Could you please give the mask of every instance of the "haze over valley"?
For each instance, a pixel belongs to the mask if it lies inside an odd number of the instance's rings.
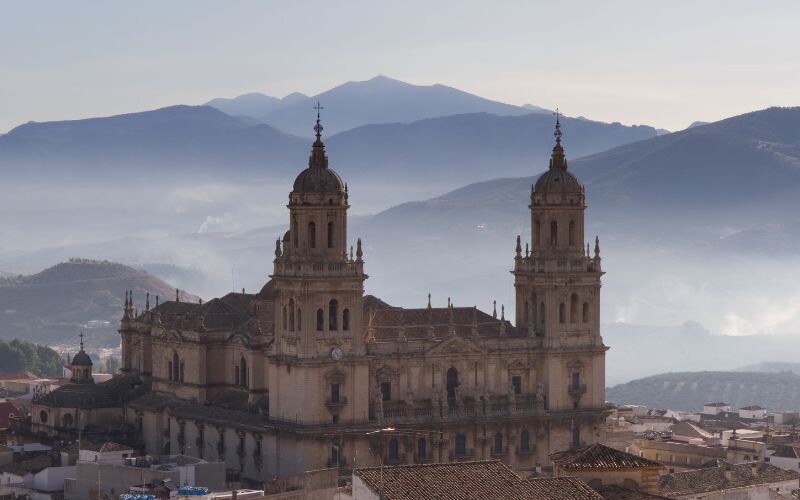
[[[516,234],[528,242],[530,186],[546,167],[551,148],[554,119],[550,111],[492,101],[441,85],[417,86],[380,76],[363,82],[349,82],[313,97],[294,93],[280,100],[263,94],[211,100],[204,106],[181,105],[108,118],[25,124],[0,137],[0,169],[5,179],[0,203],[0,271],[9,276],[34,274],[74,257],[115,261],[154,275],[172,286],[207,299],[234,289],[257,290],[268,280],[275,240],[286,232],[286,202],[292,179],[307,164],[317,99],[322,103],[323,138],[332,167],[347,181],[351,202],[350,241],[362,237],[368,274],[367,291],[397,306],[422,307],[429,292],[435,304],[475,305],[490,312],[493,300],[506,306],[506,315],[513,318],[513,259]],[[671,133],[658,132],[656,124],[629,126],[577,118],[581,110],[568,110],[562,121],[568,166],[587,186],[587,241],[599,235],[604,269],[602,315],[605,342],[609,345],[607,381],[610,385],[663,371],[730,370],[743,364],[730,357],[746,343],[760,361],[791,361],[790,346],[800,333],[800,294],[796,289],[800,232],[792,206],[800,191],[800,108],[771,108]],[[114,299],[64,329],[63,338],[74,338],[81,322],[121,315],[122,281]],[[652,351],[650,360],[630,355]]]

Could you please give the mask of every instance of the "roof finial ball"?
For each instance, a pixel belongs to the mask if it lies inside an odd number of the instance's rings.
[[[323,130],[323,126],[321,125],[320,112],[321,109],[325,109],[320,104],[319,100],[314,108],[317,112],[317,116],[316,123],[314,127],[316,138],[316,142],[321,144],[321,134]]]

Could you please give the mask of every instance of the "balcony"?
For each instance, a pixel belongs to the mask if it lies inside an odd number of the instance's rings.
[[[429,463],[433,461],[433,457],[431,453],[429,451],[427,454],[423,455],[419,455],[415,453],[413,458],[415,463]]]
[[[572,396],[579,396],[585,394],[587,391],[587,384],[580,384],[576,385],[572,384],[568,386],[568,393]]]
[[[413,407],[405,404],[393,404],[383,406],[383,411],[373,403],[369,413],[379,419],[382,415],[382,422],[399,424],[406,423],[421,423],[428,422],[473,420],[471,421],[492,420],[504,417],[512,417],[534,415],[543,415],[547,412],[542,403],[537,403],[535,395],[517,395],[514,401],[509,401],[507,397],[500,396],[486,402],[470,400],[466,402],[438,405],[429,400],[420,400]]]
[[[455,461],[465,461],[473,459],[475,456],[475,452],[474,448],[469,448],[462,450],[454,450],[453,457]]]

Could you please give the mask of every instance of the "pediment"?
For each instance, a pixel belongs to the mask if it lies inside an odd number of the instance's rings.
[[[236,332],[229,336],[226,340],[227,344],[231,346],[249,347],[250,343],[250,339],[246,336],[240,332]]]
[[[470,341],[460,337],[454,336],[442,341],[428,349],[425,353],[426,356],[432,355],[455,354],[485,354],[486,351],[477,345]]]
[[[516,360],[511,360],[508,364],[507,368],[510,370],[521,370],[528,369],[529,365],[527,361],[522,359],[514,359]]]

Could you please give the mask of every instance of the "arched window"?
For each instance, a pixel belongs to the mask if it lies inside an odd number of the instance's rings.
[[[309,247],[312,248],[316,248],[316,229],[315,224],[312,220],[308,225],[308,237]]]
[[[182,361],[181,360],[180,364],[179,381],[182,382],[184,381],[184,362]],[[88,373],[87,371],[87,375],[88,377]]]
[[[582,308],[582,321],[585,323],[589,321],[589,304],[588,302],[584,302]]]
[[[544,302],[540,302],[539,307],[539,322],[540,326],[544,327],[545,325],[545,311]]]
[[[417,456],[419,459],[423,459],[427,458],[427,444],[425,439],[423,438],[419,438],[417,444]]]
[[[563,324],[564,323],[566,322],[566,316],[565,305],[564,303],[560,303],[559,308],[559,322]]]
[[[173,369],[173,376],[172,380],[174,381],[178,381],[179,379],[179,370],[180,364],[179,357],[176,351],[173,354],[173,359],[172,363]]]
[[[550,243],[551,247],[557,247],[558,243],[558,226],[556,221],[551,221],[550,226]]]
[[[331,465],[335,466],[339,465],[339,450],[338,446],[335,445],[331,447]]]
[[[530,450],[530,443],[529,434],[527,430],[523,430],[520,435],[520,451],[525,452],[531,451]]]
[[[536,248],[540,248],[541,244],[541,222],[537,219],[534,224],[534,247]]]
[[[295,214],[292,218],[291,234],[294,248],[298,248],[298,234],[299,230],[297,221],[297,217]]]
[[[335,299],[331,299],[329,303],[329,318],[328,322],[330,331],[336,331],[338,328],[337,322],[338,314],[338,301]]]
[[[446,379],[447,395],[448,399],[455,399],[456,395],[456,387],[459,385],[458,374],[457,370],[453,367],[452,367],[447,370],[446,375]]]
[[[462,433],[458,433],[455,437],[455,456],[462,456],[466,455],[466,435]]]
[[[239,366],[240,374],[239,378],[240,380],[240,384],[244,387],[248,387],[248,372],[247,363],[243,355],[240,361],[240,368]]]
[[[323,331],[324,327],[324,314],[322,309],[318,309],[316,315],[316,330],[319,331]]]
[[[350,309],[346,308],[343,310],[342,317],[342,329],[345,331],[349,331],[350,327],[350,315],[349,310]]]
[[[574,247],[576,243],[575,238],[575,223],[574,221],[570,221],[569,226],[569,232],[568,236],[569,244],[570,247]]]
[[[333,248],[334,246],[334,223],[332,222],[328,222],[327,227],[327,244],[328,248]]]
[[[294,300],[290,299],[288,307],[289,325],[289,331],[294,331],[295,316],[294,305]]]
[[[302,331],[302,313],[301,308],[297,307],[297,332]]]
[[[173,365],[172,361],[168,361],[168,380],[173,380]]]
[[[397,439],[393,438],[389,440],[388,447],[388,460],[399,460],[399,447]]]
[[[570,298],[570,323],[578,323],[578,312],[579,302],[577,294],[573,293]]]
[[[40,420],[42,423],[46,423],[48,420],[49,415],[45,410],[41,410],[39,416],[40,416]]]
[[[529,323],[529,305],[528,301],[525,301],[524,307],[523,320],[523,324],[528,325]]]
[[[74,422],[72,414],[68,413],[67,413],[62,416],[62,426],[66,428],[70,428],[73,426]]]
[[[502,433],[497,432],[494,436],[494,453],[499,454],[503,453],[503,437]]]
[[[284,306],[283,311],[283,328],[285,330],[283,331],[288,330],[288,315],[287,308],[288,307]]]
[[[580,447],[580,428],[576,426],[572,430],[572,445],[575,449],[576,448]]]

